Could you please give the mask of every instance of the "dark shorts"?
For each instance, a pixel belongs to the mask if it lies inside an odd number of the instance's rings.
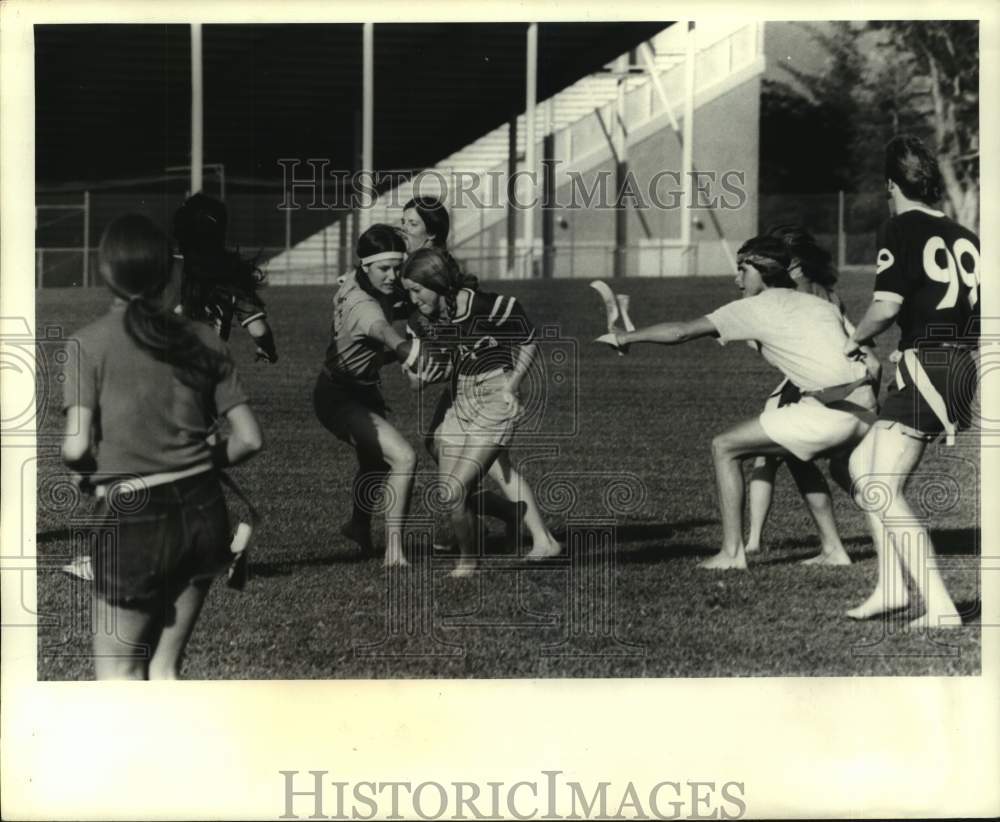
[[[325,371],[321,371],[317,379],[313,394],[314,409],[317,417],[323,426],[341,440],[350,443],[350,433],[347,423],[351,412],[361,408],[384,418],[387,414],[387,406],[377,385],[361,385],[344,380],[334,379]]]
[[[137,608],[156,607],[165,601],[170,602],[193,580],[211,578],[225,571],[232,561],[230,523],[222,488],[215,472],[207,472],[168,484],[149,488],[141,500],[118,498],[113,490],[98,503],[97,514],[103,522],[92,535],[91,552],[97,593],[107,600],[120,606]]]
[[[970,350],[956,347],[924,347],[916,350],[916,354],[930,383],[943,400],[949,417],[959,431],[965,429],[972,424],[972,410],[978,387],[978,374],[975,360]],[[897,364],[896,378],[881,408],[879,419],[899,423],[929,436],[940,434],[945,427],[921,391],[917,389],[914,378],[905,356]]]

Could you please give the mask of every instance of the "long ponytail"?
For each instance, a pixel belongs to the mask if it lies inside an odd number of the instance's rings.
[[[128,215],[114,220],[105,231],[100,244],[101,270],[111,290],[128,303],[124,318],[125,331],[139,348],[158,360],[173,365],[178,380],[199,391],[207,391],[221,377],[225,362],[224,355],[205,345],[197,334],[191,321],[173,311],[163,303],[163,292],[169,280],[170,260],[169,245],[165,236],[151,221],[141,215]]]

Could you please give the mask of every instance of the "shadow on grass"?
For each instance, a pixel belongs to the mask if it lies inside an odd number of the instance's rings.
[[[262,577],[266,578],[288,576],[292,574],[295,569],[301,567],[325,567],[337,565],[357,565],[370,561],[381,560],[378,555],[366,555],[358,553],[350,553],[332,554],[328,556],[289,560],[256,562],[252,560],[249,567],[251,576]]]
[[[718,519],[703,519],[694,518],[673,523],[667,522],[658,523],[646,522],[627,522],[616,527],[616,537],[619,545],[632,542],[639,542],[671,539],[679,533],[688,530],[705,526],[718,524]],[[560,542],[564,542],[567,536],[565,527],[557,530],[554,534]]]
[[[976,556],[980,555],[981,531],[977,528],[962,528],[960,529],[932,529],[930,533],[936,553],[941,556]],[[786,539],[772,545],[761,554],[756,555],[755,565],[788,565],[797,563],[818,553],[818,540],[815,536],[804,539]],[[842,539],[843,543],[854,563],[870,560],[877,556],[869,536],[860,536]],[[785,554],[786,550],[796,552],[792,554]],[[768,556],[780,552],[780,556]]]
[[[718,546],[712,546],[705,544],[683,543],[672,543],[664,545],[649,545],[633,550],[622,551],[619,555],[620,562],[624,564],[653,564],[685,557],[695,557],[704,558],[718,553]]]

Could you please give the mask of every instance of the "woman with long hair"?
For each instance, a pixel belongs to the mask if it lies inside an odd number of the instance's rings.
[[[342,535],[358,544],[365,555],[372,554],[371,521],[374,510],[372,487],[384,483],[383,499],[386,519],[384,564],[391,567],[408,565],[402,550],[402,530],[409,508],[416,461],[415,450],[388,420],[386,405],[380,390],[379,370],[383,365],[398,358],[407,370],[418,366],[418,348],[393,328],[394,308],[406,298],[398,279],[406,248],[402,234],[390,225],[374,224],[359,237],[356,252],[359,261],[354,271],[344,277],[334,297],[330,339],[323,367],[317,379],[313,397],[316,416],[328,430],[355,450],[359,466],[353,484],[351,517],[340,529]]]
[[[95,605],[103,628],[94,635],[94,657],[97,679],[167,679],[179,677],[184,651],[214,577],[231,565],[230,526],[218,470],[245,460],[262,448],[261,433],[225,344],[210,329],[175,312],[177,283],[171,280],[171,254],[166,236],[144,216],[130,215],[112,221],[100,242],[100,272],[115,298],[109,312],[72,336],[80,356],[67,371],[64,401],[67,427],[61,455],[82,486],[94,491],[99,500],[98,512],[115,524],[116,540],[92,539]],[[219,415],[228,421],[229,437],[210,443],[209,435]]]
[[[449,403],[439,426],[434,430],[435,452],[446,497],[446,505],[460,555],[454,576],[470,575],[478,562],[477,493],[487,472],[498,481],[507,498],[523,503],[525,524],[531,531],[535,543],[529,558],[555,555],[561,549],[544,524],[530,488],[513,469],[508,450],[522,409],[518,392],[537,352],[534,328],[516,299],[480,291],[476,277],[465,274],[449,253],[439,248],[424,248],[413,253],[404,264],[402,283],[426,323],[422,332],[427,341],[450,354],[452,380]]]
[[[474,494],[478,508],[487,516],[500,520],[504,523],[508,540],[516,541],[522,523],[529,532],[532,540],[532,549],[526,556],[531,559],[540,559],[558,555],[562,549],[555,537],[543,522],[531,489],[506,454],[493,462],[488,473],[500,489],[501,495],[480,487]],[[450,218],[447,208],[437,197],[421,196],[409,200],[404,206],[401,225],[407,244],[408,254],[412,255],[423,249],[447,250],[450,227]],[[437,463],[439,440],[436,433],[453,402],[453,391],[449,388],[441,393],[427,429],[423,432],[425,449]],[[415,327],[422,322],[420,313],[410,321]]]
[[[255,260],[246,259],[237,251],[226,248],[225,242],[228,220],[227,207],[220,201],[198,192],[186,200],[174,215],[174,234],[183,262],[183,276],[181,292],[181,309],[187,317],[212,324],[223,341],[229,339],[234,318],[250,334],[257,348],[256,358],[273,364],[278,358],[273,333],[267,321],[265,306],[257,291],[265,284],[265,277]]]

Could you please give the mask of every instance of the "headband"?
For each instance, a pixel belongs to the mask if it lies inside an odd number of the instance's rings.
[[[772,257],[754,252],[750,252],[739,255],[739,262],[745,262],[758,267],[762,264],[782,265],[779,261]]]
[[[404,257],[403,252],[391,251],[377,253],[366,257],[360,258],[360,264],[363,266],[382,261],[402,262]]]

